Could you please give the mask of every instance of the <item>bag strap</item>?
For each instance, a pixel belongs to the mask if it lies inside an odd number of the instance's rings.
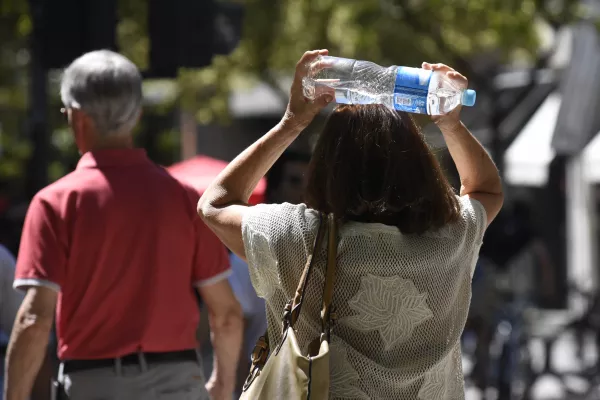
[[[294,298],[286,307],[286,312],[284,315],[284,325],[286,317],[288,319],[289,326],[294,326],[299,316],[305,295],[305,290],[315,263],[315,253],[317,253],[322,244],[325,234],[327,224],[323,217],[323,213],[319,213],[319,226],[312,252],[308,255],[305,267],[297,288]]]
[[[332,214],[328,214],[328,240],[327,263],[325,281],[323,292],[322,301],[321,319],[322,321],[322,333],[326,334],[328,342],[330,339],[330,332],[332,323],[335,319],[331,304],[333,299],[335,284],[337,261],[337,222],[335,216]]]
[[[323,332],[327,334],[328,339],[332,319],[331,305],[335,275],[337,246],[337,231],[333,215],[329,216],[329,224],[324,219],[322,213],[319,213],[319,226],[314,245],[313,250],[307,257],[307,261],[300,280],[293,300],[286,305],[283,320],[283,337],[280,343],[275,350],[277,354],[284,340],[287,331],[287,327],[292,326],[296,321],[299,315],[304,296],[307,283],[314,264],[315,254],[321,246],[324,238],[326,226],[329,225],[329,233],[327,264],[326,281],[324,287],[322,316]],[[271,351],[268,333],[268,328],[264,335],[259,338],[252,353],[252,367],[243,387],[244,393],[260,373],[270,355]]]

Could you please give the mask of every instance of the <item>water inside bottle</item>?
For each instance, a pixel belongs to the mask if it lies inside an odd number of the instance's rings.
[[[428,111],[427,109],[428,114],[433,115],[441,115],[446,114],[450,112],[460,104],[461,92],[456,92],[455,90],[443,88],[438,88],[438,89],[429,93],[427,97]]]

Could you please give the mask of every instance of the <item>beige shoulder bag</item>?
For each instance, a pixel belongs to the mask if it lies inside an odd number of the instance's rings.
[[[278,399],[293,400],[327,400],[329,396],[329,351],[330,331],[335,317],[331,307],[336,269],[337,235],[336,222],[333,215],[329,215],[327,223],[323,221],[323,215],[320,215],[320,224],[313,251],[309,256],[293,300],[286,305],[283,318],[282,339],[275,350],[270,351],[267,334],[259,339],[252,355],[252,367],[243,389],[240,400],[274,400]],[[307,356],[303,355],[298,344],[294,328],[300,312],[308,279],[314,266],[314,256],[322,244],[326,227],[328,227],[328,242],[326,278],[323,293],[321,317],[322,323],[322,334],[312,342]]]

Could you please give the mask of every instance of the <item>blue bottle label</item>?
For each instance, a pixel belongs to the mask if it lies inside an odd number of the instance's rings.
[[[395,85],[397,87],[408,88],[420,90],[427,92],[429,87],[430,79],[431,81],[432,71],[417,68],[405,67],[398,67]]]
[[[399,67],[397,73],[394,94],[394,106],[396,110],[413,113],[427,113],[427,96],[430,80],[433,72],[417,68],[403,67]]]
[[[426,114],[427,112],[427,93],[419,90],[409,89],[402,89],[401,92],[396,91],[394,94],[394,108],[398,111],[413,113]]]

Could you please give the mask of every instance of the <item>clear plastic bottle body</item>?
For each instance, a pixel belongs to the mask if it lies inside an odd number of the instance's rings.
[[[311,65],[308,76],[303,83],[305,96],[312,100],[321,93],[334,91],[336,102],[342,104],[382,104],[399,111],[437,115],[448,113],[461,104],[470,105],[474,102],[474,91],[469,91],[468,96],[464,95],[466,88],[462,87],[456,82],[449,80],[445,74],[420,69],[394,66],[385,68],[371,62],[333,57],[321,57]]]
[[[334,57],[322,57],[314,63],[308,76],[303,83],[305,96],[310,99],[314,99],[319,91],[319,87],[326,87],[335,90],[335,99],[338,104],[384,104],[393,108],[391,94],[394,90],[396,67],[384,68],[372,62]],[[320,62],[325,68],[319,69]]]

